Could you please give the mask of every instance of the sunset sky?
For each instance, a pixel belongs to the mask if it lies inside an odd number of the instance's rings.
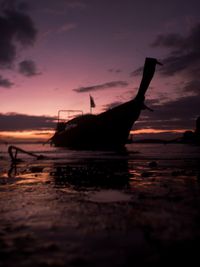
[[[196,119],[200,114],[200,19],[199,15],[200,1],[196,0],[185,1],[177,0],[170,1],[152,0],[51,0],[0,1],[0,130],[4,136],[8,135],[9,131],[44,130],[54,127],[56,115],[59,109],[81,109],[85,113],[89,112],[89,93],[93,96],[97,107],[92,112],[98,113],[112,106],[126,101],[135,96],[141,77],[140,69],[144,63],[145,57],[155,57],[164,64],[158,67],[146,96],[146,102],[155,112],[144,111],[134,129],[149,129],[162,132],[172,130],[181,130],[194,129]]]

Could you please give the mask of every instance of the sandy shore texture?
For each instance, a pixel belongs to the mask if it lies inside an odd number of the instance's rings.
[[[17,266],[40,267],[53,266],[57,267],[68,266],[170,266],[171,264],[197,266],[200,262],[199,256],[200,238],[200,175],[199,158],[185,155],[179,158],[174,158],[169,155],[160,158],[142,157],[138,153],[113,157],[90,157],[80,160],[48,160],[38,161],[34,160],[24,161],[15,166],[11,165],[8,158],[1,157],[0,164],[0,266],[5,267]]]

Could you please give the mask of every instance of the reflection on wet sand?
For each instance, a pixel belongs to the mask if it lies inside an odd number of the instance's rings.
[[[124,159],[116,162],[114,161],[91,162],[83,163],[68,165],[55,164],[50,172],[50,176],[54,178],[56,185],[65,185],[69,184],[74,186],[77,188],[86,187],[84,188],[91,187],[120,188],[127,187],[129,183],[129,178],[130,176],[128,166],[128,160]]]
[[[8,161],[1,161],[0,192],[1,192],[0,205],[1,222],[0,227],[0,266],[7,267],[15,266],[17,261],[19,266],[57,266],[61,267],[68,266],[167,266],[173,263],[178,265],[185,263],[192,265],[195,261],[199,261],[198,250],[200,242],[199,217],[200,211],[199,158],[193,147],[189,154],[182,154],[183,147],[178,147],[181,151],[177,155],[171,151],[177,147],[172,146],[156,146],[154,152],[151,146],[152,155],[131,153],[125,154],[96,153],[92,154],[85,153],[79,154],[66,151],[65,158],[59,154],[59,158],[40,161],[25,158],[18,164],[10,165]],[[164,153],[165,149],[169,153]]]

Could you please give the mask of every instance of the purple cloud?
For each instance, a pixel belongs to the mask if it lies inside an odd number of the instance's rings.
[[[99,90],[103,90],[108,89],[115,87],[124,87],[128,86],[128,83],[125,81],[111,81],[113,82],[108,82],[103,84],[90,86],[86,87],[82,87],[75,89],[72,90],[79,93],[95,91]]]

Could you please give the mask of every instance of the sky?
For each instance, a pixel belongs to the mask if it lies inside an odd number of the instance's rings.
[[[200,18],[199,14],[200,4],[199,0],[192,0],[184,2],[180,0],[166,1],[153,0],[149,1],[142,0],[36,0],[18,1],[0,0],[0,97],[1,101],[0,110],[0,136],[6,137],[21,131],[42,134],[55,127],[56,117],[59,109],[70,109],[81,110],[85,113],[90,112],[89,95],[93,96],[96,106],[92,111],[97,114],[111,107],[129,100],[135,96],[141,80],[141,68],[146,57],[154,57],[164,64],[158,67],[146,95],[146,104],[154,110],[154,113],[147,110],[143,111],[138,121],[134,126],[136,133],[148,132],[148,134],[155,132],[179,132],[195,128],[195,119],[200,115]]]

